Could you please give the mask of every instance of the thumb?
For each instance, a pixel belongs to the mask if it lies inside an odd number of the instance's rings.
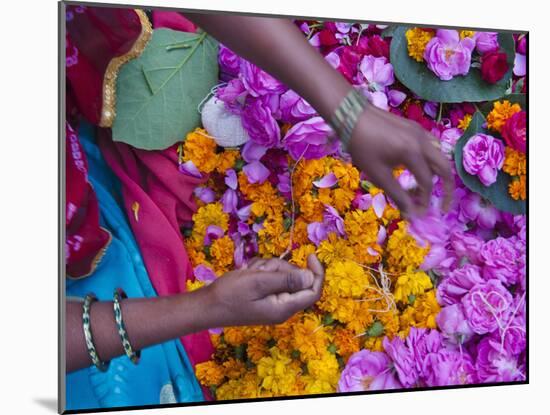
[[[283,272],[275,272],[271,271],[261,272],[255,272],[250,280],[253,284],[253,288],[258,298],[262,298],[272,294],[276,294],[284,292],[292,293],[309,288],[313,285],[314,279],[313,273],[309,270],[297,269]]]

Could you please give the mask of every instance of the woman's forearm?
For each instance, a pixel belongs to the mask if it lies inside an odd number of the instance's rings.
[[[191,333],[203,330],[215,325],[215,321],[210,321],[214,316],[206,290],[201,289],[194,292],[165,297],[125,299],[121,303],[122,313],[129,340],[133,348],[137,350]],[[92,303],[90,314],[92,337],[99,357],[103,362],[125,353],[115,323],[113,305],[113,301],[102,301]],[[66,324],[67,329],[66,344],[66,352],[67,372],[73,371],[88,366],[92,363],[87,351],[82,324],[82,303],[75,301],[67,301]]]
[[[301,32],[289,19],[275,18],[188,13],[186,17],[238,54],[266,71],[287,85],[310,103],[325,120],[329,120],[335,110],[351,87],[344,77],[333,68],[326,61],[307,41]]]

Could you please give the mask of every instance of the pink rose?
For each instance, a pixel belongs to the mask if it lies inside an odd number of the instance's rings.
[[[458,75],[465,75],[469,72],[471,61],[471,55],[475,45],[474,40],[468,37],[460,40],[457,30],[438,29],[436,35],[428,43],[424,52],[424,57],[430,70],[442,80],[449,80]]]
[[[485,186],[489,186],[496,182],[498,170],[502,168],[504,161],[504,145],[502,141],[490,135],[478,133],[470,138],[463,149],[463,165],[465,170],[472,175],[477,175],[479,179]]]

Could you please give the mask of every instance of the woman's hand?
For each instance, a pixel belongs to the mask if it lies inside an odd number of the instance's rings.
[[[274,324],[283,322],[297,312],[311,306],[320,298],[325,271],[315,255],[309,255],[308,260],[308,269],[301,269],[282,260],[276,259],[256,259],[246,268],[229,272],[205,288],[210,306],[206,310],[210,315],[209,320],[215,322],[214,327],[239,325]]]
[[[352,135],[349,148],[354,164],[368,175],[376,185],[384,190],[398,206],[405,216],[413,214],[423,214],[429,205],[429,201],[432,190],[432,175],[438,175],[443,180],[445,189],[444,208],[448,207],[452,196],[453,184],[451,168],[449,162],[441,153],[437,146],[439,142],[429,133],[413,122],[381,110],[372,105],[368,106],[360,117]],[[410,194],[403,190],[392,174],[392,169],[400,165],[404,165],[413,173],[418,184],[418,200],[413,200]]]

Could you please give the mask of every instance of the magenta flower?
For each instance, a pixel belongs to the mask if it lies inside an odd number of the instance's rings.
[[[216,97],[220,100],[224,102],[225,106],[231,113],[236,114],[241,114],[242,109],[244,105],[246,97],[248,93],[244,85],[240,79],[236,78],[229,81],[227,85],[216,90]]]
[[[480,255],[484,263],[483,271],[483,275],[486,279],[490,279],[494,278],[499,280],[506,285],[512,285],[518,282],[518,278],[523,272],[524,261],[521,259],[525,255],[525,251],[520,251],[516,246],[516,237],[507,238],[498,237],[488,241],[481,247]]]
[[[239,72],[241,58],[237,55],[231,50],[220,43],[218,53],[218,60],[221,72],[225,73],[231,77],[236,77]]]
[[[481,248],[484,243],[484,241],[472,233],[460,231],[451,232],[451,237],[450,239],[451,245],[454,250],[456,255],[460,258],[464,257],[474,264],[481,264],[482,260],[480,253]]]
[[[269,177],[270,173],[269,169],[266,168],[261,162],[257,161],[252,161],[254,162],[248,164],[243,167],[243,170],[246,175],[248,179],[249,183],[256,183],[260,184],[264,182]]]
[[[349,359],[344,369],[341,374],[338,384],[338,392],[354,392],[370,390],[380,390],[397,389],[402,387],[401,383],[394,376],[391,366],[392,362],[384,352],[375,352],[365,349],[353,354]]]
[[[467,220],[476,222],[481,227],[485,229],[493,229],[497,221],[500,217],[499,211],[488,201],[484,199],[477,193],[471,192],[460,201],[460,209],[462,214]]]
[[[471,384],[477,382],[476,373],[472,359],[468,353],[457,350],[449,349],[442,349],[437,353],[433,353],[427,356],[424,362],[423,371],[425,382],[427,386],[441,386]]]
[[[431,71],[442,80],[449,80],[458,75],[465,75],[469,72],[471,61],[471,56],[475,43],[473,39],[467,37],[460,40],[457,30],[438,29],[435,36],[428,43],[424,53],[424,57]]]
[[[312,242],[317,246],[324,240],[328,237],[326,228],[324,224],[320,222],[313,222],[308,224],[307,228],[308,238]]]
[[[289,90],[280,96],[280,102],[281,120],[284,122],[294,124],[298,122],[303,121],[317,114],[311,105],[292,90]]]
[[[441,133],[440,138],[441,149],[443,153],[451,157],[451,153],[452,153],[459,138],[462,136],[463,132],[460,128],[448,128]]]
[[[371,55],[364,56],[359,65],[360,81],[366,83],[370,92],[379,91],[385,91],[387,86],[392,85],[395,81],[394,77],[393,66],[389,63],[385,57],[375,57]]]
[[[492,136],[480,133],[471,137],[463,148],[463,165],[465,170],[472,175],[477,175],[479,179],[485,186],[489,186],[496,182],[498,170],[502,168],[504,161],[504,145],[502,141]]]
[[[284,147],[287,149],[295,161],[302,157],[306,159],[317,159],[323,157],[336,151],[338,145],[338,141],[329,142],[329,135],[333,132],[328,125],[321,117],[314,117],[298,123],[288,130],[283,140]]]
[[[483,55],[484,53],[496,51],[499,49],[498,34],[497,32],[476,32],[473,38],[475,42],[475,46],[480,55]]]
[[[251,140],[262,146],[269,148],[277,146],[280,140],[280,129],[278,124],[272,114],[271,110],[264,104],[262,100],[256,99],[252,99],[247,102],[242,114],[242,125],[249,135]]]
[[[436,292],[438,302],[442,305],[452,305],[460,302],[463,296],[467,294],[472,288],[478,284],[485,282],[481,275],[481,271],[478,266],[470,264],[466,264],[459,268],[452,270],[446,278],[441,281]]]
[[[326,233],[336,232],[340,236],[345,236],[344,221],[335,208],[329,205],[325,204],[325,210],[323,218],[324,224],[326,228]]]
[[[476,284],[462,299],[463,308],[467,319],[473,331],[478,334],[492,333],[507,321],[512,311],[511,307],[513,303],[513,299],[509,291],[504,287],[500,281],[493,279],[488,281]]]
[[[401,384],[405,387],[412,387],[417,385],[419,376],[414,359],[414,356],[411,350],[406,346],[404,341],[400,337],[396,336],[391,340],[384,336],[383,345],[384,349],[391,359]]]
[[[266,72],[260,69],[256,66],[246,60],[242,60],[240,66],[241,71],[240,75],[243,83],[248,92],[254,97],[270,94],[282,94],[286,89],[284,85]]]
[[[461,304],[457,303],[449,306],[443,307],[437,316],[436,319],[437,324],[443,335],[450,343],[457,344],[462,344],[468,341],[474,334],[467,321]]]
[[[496,342],[489,337],[485,337],[479,343],[477,349],[477,357],[475,365],[478,378],[480,382],[505,382],[516,381],[525,379],[524,369],[515,356],[508,353]]]

